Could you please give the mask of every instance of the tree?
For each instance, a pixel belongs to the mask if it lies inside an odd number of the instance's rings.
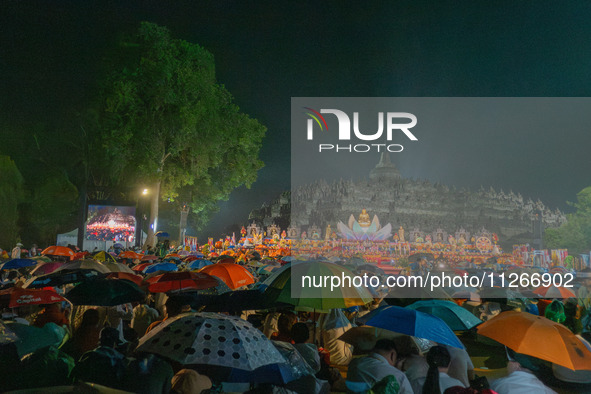
[[[4,155],[0,155],[0,208],[0,222],[2,225],[2,231],[0,231],[0,247],[7,249],[13,246],[20,239],[18,226],[19,212],[18,206],[24,200],[24,181],[22,176],[13,160],[9,157]]]
[[[150,184],[151,204],[150,225],[147,244],[153,245],[160,200],[189,203],[193,213],[205,216],[218,200],[227,198],[232,190],[241,185],[249,187],[256,178],[256,174],[263,164],[257,157],[266,128],[241,112],[224,86],[216,82],[213,56],[199,45],[172,38],[166,28],[144,22],[133,40],[122,43],[113,61],[114,67],[118,67],[107,79],[102,99],[102,143],[109,160],[115,163],[121,177],[125,177],[137,185]]]
[[[577,210],[573,213],[567,215],[567,222],[558,228],[549,228],[545,230],[545,243],[547,247],[552,249],[561,248],[567,249],[571,252],[577,253],[588,252],[591,248],[591,187],[588,187],[577,193],[577,203],[569,203]]]

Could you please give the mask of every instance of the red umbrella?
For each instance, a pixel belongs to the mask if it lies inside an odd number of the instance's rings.
[[[75,254],[73,250],[67,247],[61,246],[50,246],[42,251],[41,255],[46,255],[63,256],[68,257],[72,260]]]
[[[235,261],[234,257],[228,256],[226,257],[221,258],[216,262],[219,264],[231,264],[235,263]]]
[[[177,291],[189,289],[201,290],[211,288],[218,286],[217,280],[208,274],[195,272],[183,271],[185,272],[169,272],[147,279],[147,282],[150,283],[148,290],[153,293],[159,293],[171,291]]]
[[[147,262],[145,263],[141,263],[133,267],[132,270],[137,272],[141,272],[147,267],[153,264],[151,262]]]
[[[12,308],[28,305],[35,305],[50,304],[64,301],[68,301],[54,291],[42,289],[32,289],[14,288],[15,287],[0,291],[0,306]]]
[[[158,260],[159,258],[158,256],[152,255],[143,255],[140,260],[143,261],[147,261]]]
[[[31,271],[31,274],[36,276],[40,276],[51,273],[55,271],[66,263],[59,261],[54,261],[52,262],[47,262],[39,264],[35,269]]]
[[[191,262],[195,260],[198,260],[199,258],[199,257],[192,255],[187,256],[184,260],[186,262]]]
[[[105,277],[108,279],[118,279],[131,281],[139,286],[141,286],[143,279],[141,276],[125,272],[112,272]]]
[[[223,263],[205,266],[198,272],[206,273],[219,278],[225,282],[231,289],[234,289],[251,284],[255,282],[253,275],[244,267],[240,265],[232,263],[231,264]]]

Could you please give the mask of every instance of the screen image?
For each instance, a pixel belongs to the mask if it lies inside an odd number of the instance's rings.
[[[134,242],[136,224],[135,211],[135,207],[131,206],[90,205],[88,207],[88,216],[86,227],[86,240],[108,241]]]

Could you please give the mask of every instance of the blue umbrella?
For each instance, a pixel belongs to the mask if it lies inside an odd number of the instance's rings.
[[[144,274],[149,274],[158,271],[177,271],[178,269],[177,265],[172,263],[168,263],[164,262],[166,263],[159,263],[151,265],[144,270]]]
[[[394,306],[387,306],[380,309],[380,312],[376,314],[366,322],[366,325],[380,328],[395,332],[426,339],[442,344],[444,344],[463,349],[465,348],[454,333],[444,321],[437,317],[415,310]]]
[[[16,258],[6,262],[0,266],[0,270],[18,269],[20,268],[32,266],[37,265],[38,261],[32,259],[28,259]]]
[[[407,308],[420,311],[440,318],[454,331],[459,331],[468,330],[483,322],[467,310],[450,301],[442,300],[421,300],[405,307]]]
[[[154,234],[157,237],[169,237],[169,234],[166,232],[163,231],[159,231]]]
[[[190,269],[188,270],[198,270],[204,267],[209,265],[213,265],[213,262],[206,260],[201,259],[199,260],[195,260],[190,263],[187,267]]]

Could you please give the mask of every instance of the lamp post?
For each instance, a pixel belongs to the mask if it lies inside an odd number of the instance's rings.
[[[189,211],[189,207],[186,203],[181,207],[180,212],[179,234],[179,245],[184,246],[184,242],[186,231],[187,223],[187,219]]]
[[[137,221],[136,226],[136,230],[135,247],[142,247],[143,240],[142,237],[143,225],[145,218],[145,203],[146,197],[149,193],[149,189],[144,188],[141,193],[138,200],[138,211],[136,214]]]

